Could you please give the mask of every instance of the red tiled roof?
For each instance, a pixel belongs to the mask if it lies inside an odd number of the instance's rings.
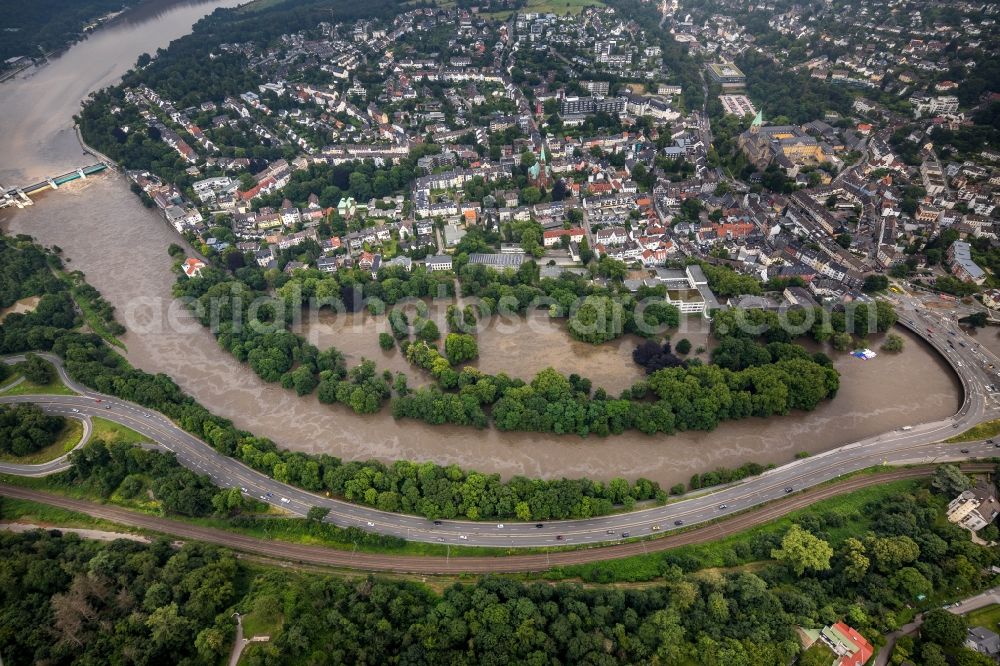
[[[869,642],[855,630],[842,622],[838,622],[832,627],[845,636],[853,643],[855,650],[852,655],[845,655],[837,662],[836,666],[861,666],[867,662],[873,655],[873,648]]]

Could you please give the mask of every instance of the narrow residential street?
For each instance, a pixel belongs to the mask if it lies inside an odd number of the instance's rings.
[[[961,600],[946,610],[957,615],[963,615],[987,606],[1000,603],[1000,585],[966,599]],[[911,635],[918,631],[923,621],[923,614],[918,614],[913,621],[905,625],[898,630],[885,635],[886,642],[874,659],[874,666],[887,666],[897,640],[904,635]]]

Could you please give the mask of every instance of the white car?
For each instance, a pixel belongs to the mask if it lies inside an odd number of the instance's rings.
[[[79,409],[75,408],[74,407],[71,411],[74,413],[79,413]]]
[[[290,500],[287,498],[283,497],[279,500],[283,503],[290,503]]]
[[[458,537],[462,540],[468,540],[468,537],[465,535],[461,535]]]
[[[504,524],[500,523],[501,524],[497,524],[497,528],[501,529],[504,528]]]
[[[374,522],[370,521],[368,521],[367,524],[369,527],[373,527],[375,526]]]

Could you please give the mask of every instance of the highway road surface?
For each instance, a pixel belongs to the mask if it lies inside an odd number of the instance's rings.
[[[752,509],[721,522],[691,529],[653,540],[632,541],[607,546],[550,552],[501,556],[417,556],[386,553],[355,552],[322,546],[267,540],[143,513],[116,506],[75,499],[38,490],[0,484],[0,495],[43,503],[132,527],[163,533],[185,540],[196,540],[282,561],[342,568],[426,574],[542,572],[551,568],[645,554],[717,540],[776,519],[821,500],[865,487],[902,479],[917,478],[934,473],[932,466],[895,470],[880,474],[864,474],[804,491],[765,506]],[[968,472],[993,470],[995,465],[988,463],[966,463],[962,468]]]
[[[626,513],[585,519],[539,523],[498,522],[494,523],[448,520],[434,522],[418,516],[391,513],[312,493],[277,481],[219,453],[159,413],[110,396],[98,394],[70,380],[54,355],[46,357],[55,363],[64,382],[81,395],[0,397],[0,402],[33,402],[52,412],[103,417],[131,428],[166,450],[174,452],[182,465],[208,476],[219,486],[241,488],[243,492],[295,515],[304,516],[313,505],[331,509],[326,520],[342,527],[353,526],[364,530],[429,543],[506,548],[564,545],[594,545],[659,534],[711,521],[773,501],[850,473],[877,465],[930,464],[1000,456],[1000,445],[982,441],[958,445],[942,441],[984,420],[1000,417],[1000,397],[993,384],[1000,381],[1000,361],[942,316],[903,299],[899,304],[900,322],[938,350],[955,370],[964,388],[964,401],[958,413],[944,420],[917,424],[862,440],[807,458],[798,460],[720,490],[661,506]]]

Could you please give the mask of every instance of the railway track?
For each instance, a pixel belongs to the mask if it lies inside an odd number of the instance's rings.
[[[815,487],[711,524],[651,540],[641,540],[614,545],[536,554],[456,557],[397,555],[346,551],[318,546],[266,540],[218,529],[198,526],[171,519],[148,515],[124,508],[75,499],[29,488],[0,484],[0,495],[42,503],[128,526],[162,533],[182,539],[200,541],[280,561],[368,571],[424,574],[497,573],[538,572],[561,566],[589,563],[663,551],[687,545],[695,545],[727,537],[774,520],[825,499],[886,482],[931,476],[935,468],[931,466],[919,466],[881,473],[857,475],[844,480]],[[964,472],[991,472],[997,468],[993,463],[968,463],[960,465]]]

